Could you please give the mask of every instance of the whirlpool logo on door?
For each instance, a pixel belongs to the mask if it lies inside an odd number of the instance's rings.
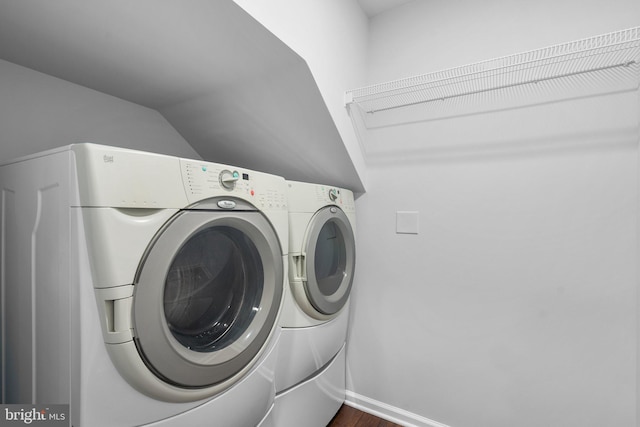
[[[48,427],[69,426],[69,405],[29,405],[11,404],[9,405],[0,405],[1,410],[0,415],[0,427],[8,426],[31,425],[42,427]]]

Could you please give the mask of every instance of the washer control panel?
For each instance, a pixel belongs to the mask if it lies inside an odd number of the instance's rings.
[[[184,188],[190,203],[195,203],[212,197],[227,196],[234,196],[246,200],[261,209],[286,210],[287,206],[286,188],[283,178],[265,173],[238,168],[226,165],[194,160],[180,159]]]

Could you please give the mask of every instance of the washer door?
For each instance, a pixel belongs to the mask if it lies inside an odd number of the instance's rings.
[[[352,284],[355,265],[355,242],[353,230],[347,217],[341,209],[335,206],[329,206],[320,210],[312,217],[307,232],[303,249],[306,254],[305,261],[306,281],[303,282],[306,295],[313,307],[322,314],[329,315],[337,313],[347,302]]]
[[[275,232],[264,216],[257,212],[182,211],[157,235],[138,270],[134,293],[133,312],[134,334],[137,348],[150,370],[167,383],[184,388],[206,387],[224,381],[254,362],[264,346],[275,324],[282,297],[283,275],[283,263],[281,249]]]

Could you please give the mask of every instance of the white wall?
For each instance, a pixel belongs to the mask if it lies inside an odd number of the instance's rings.
[[[366,189],[366,167],[357,138],[344,105],[344,94],[347,90],[365,85],[368,21],[356,1],[332,0],[307,0],[303,1],[277,0],[266,2],[258,0],[233,0],[302,57],[307,62],[325,102],[357,171]]]
[[[200,157],[193,149],[157,111],[4,61],[0,60],[0,162],[52,148],[76,142],[91,142],[192,158]]]
[[[638,150],[640,109],[637,89],[619,92],[449,117],[370,130],[367,193],[357,200],[358,261],[354,289],[348,351],[348,384],[351,401],[404,421],[427,426],[432,420],[454,427],[637,426],[637,372]],[[371,20],[369,84],[382,82],[640,25],[640,3],[633,1],[492,1],[485,2],[463,1],[417,1]],[[395,234],[396,211],[419,211],[419,235]]]
[[[635,409],[637,178],[637,94],[625,94],[453,119],[448,127],[424,129],[423,150],[396,147],[394,160],[381,158],[369,165],[370,190],[358,200],[358,257],[349,348],[349,388],[356,393],[455,427],[564,426],[634,425]],[[395,235],[396,211],[419,211],[419,235]],[[496,143],[475,140],[474,134],[490,135],[492,129]],[[459,125],[470,131],[466,140],[456,140]],[[627,114],[602,114],[625,106]],[[431,144],[453,140],[448,150]],[[588,125],[573,119],[577,110]]]

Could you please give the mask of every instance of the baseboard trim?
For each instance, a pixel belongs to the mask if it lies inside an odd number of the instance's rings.
[[[390,405],[358,394],[347,389],[346,394],[345,404],[352,407],[400,425],[407,427],[449,427],[449,426]]]

